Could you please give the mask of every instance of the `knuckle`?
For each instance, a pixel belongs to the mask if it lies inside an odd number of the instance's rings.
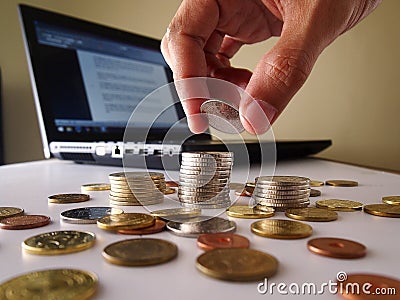
[[[267,66],[266,75],[271,79],[272,83],[277,89],[286,94],[288,90],[298,89],[303,85],[311,71],[312,67],[312,60],[310,56],[307,51],[300,49],[285,49],[285,51],[281,51],[279,55],[275,56],[274,60],[267,62]]]

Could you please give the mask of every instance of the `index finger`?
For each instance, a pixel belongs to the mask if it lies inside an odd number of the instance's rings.
[[[166,60],[173,72],[175,81],[192,77],[204,77],[208,76],[206,59],[204,49],[207,41],[217,26],[219,18],[219,8],[215,0],[184,0],[170,24],[167,33],[162,40],[162,51]],[[208,126],[206,119],[200,117],[200,106],[203,100],[201,99],[194,99],[191,95],[195,96],[196,91],[190,92],[194,87],[185,86],[185,81],[182,81],[177,88],[178,96],[182,96],[182,89],[184,89],[185,99],[193,98],[182,103],[185,112],[188,118],[188,124],[190,129],[196,133],[205,131]]]

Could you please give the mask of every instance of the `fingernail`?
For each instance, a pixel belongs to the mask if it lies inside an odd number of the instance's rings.
[[[252,99],[244,104],[241,110],[241,116],[242,122],[246,129],[248,131],[252,132],[256,134],[261,134],[266,132],[271,126],[271,122],[277,114],[278,110],[274,107],[265,101]]]
[[[204,133],[208,128],[208,122],[206,118],[201,114],[196,114],[198,115],[192,115],[187,117],[188,126],[191,132],[195,133],[196,134]]]

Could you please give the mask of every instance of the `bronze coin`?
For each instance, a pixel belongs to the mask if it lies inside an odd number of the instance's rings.
[[[165,182],[166,186],[166,187],[170,187],[171,188],[175,187],[175,188],[179,187],[179,184],[177,182],[173,181],[167,181]]]
[[[165,229],[166,223],[165,221],[157,219],[154,224],[152,226],[140,229],[132,229],[118,230],[117,232],[121,234],[130,235],[144,235],[157,233],[162,231]]]
[[[198,247],[203,250],[207,251],[219,248],[249,248],[249,240],[245,237],[237,234],[227,233],[216,233],[214,234],[202,234],[198,237],[197,242]]]
[[[244,190],[245,194],[248,196],[252,196],[255,188],[256,187],[246,186]]]
[[[387,300],[398,300],[399,298],[398,292],[400,289],[400,280],[380,275],[374,274],[346,274],[344,280],[340,278],[337,280],[339,295],[346,299],[357,300],[374,300],[378,299]]]
[[[307,246],[310,251],[316,254],[336,258],[350,259],[362,257],[366,255],[366,247],[363,245],[357,242],[345,239],[337,238],[317,238],[308,241]]]
[[[0,223],[0,228],[4,229],[13,230],[28,229],[40,227],[44,226],[50,223],[50,217],[42,215],[20,215],[22,216],[18,216],[6,218],[1,220]]]
[[[311,189],[310,193],[310,197],[317,197],[321,196],[321,192],[320,190],[312,189]]]

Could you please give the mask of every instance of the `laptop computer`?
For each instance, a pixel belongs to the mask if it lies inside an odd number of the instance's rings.
[[[152,126],[144,139],[141,133],[137,135],[137,140],[124,141],[124,132],[128,121],[137,104],[147,95],[158,88],[172,82],[172,74],[160,51],[160,41],[147,37],[57,13],[21,4],[19,10],[21,24],[45,157],[52,157],[84,163],[93,163],[111,165],[122,165],[124,159],[129,156],[129,166],[138,167],[174,169],[179,168],[179,154],[184,151],[221,151],[234,149],[243,150],[243,142],[231,142],[229,146],[213,139],[210,134],[190,135],[188,127],[184,125],[180,127],[180,133],[167,141],[165,137],[172,125],[185,118],[180,102],[170,104],[168,99],[161,99],[161,106],[169,107],[163,117],[163,121]],[[276,159],[282,159],[300,157],[317,153],[331,145],[331,140],[319,140],[315,141],[279,141],[275,143],[254,141],[244,143],[252,162],[259,162],[262,145],[276,149]],[[148,127],[146,115],[141,115],[135,126],[138,133],[144,128]]]

